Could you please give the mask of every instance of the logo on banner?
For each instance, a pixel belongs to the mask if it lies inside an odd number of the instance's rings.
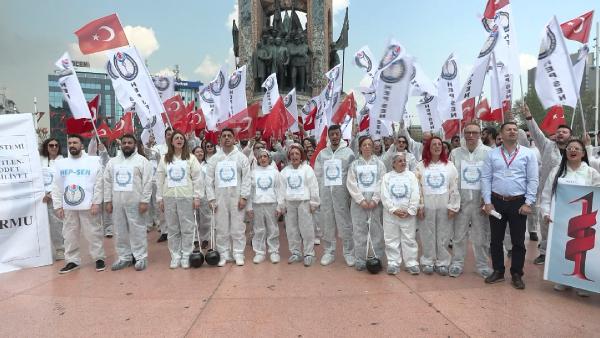
[[[151,119],[148,119],[146,125],[143,126],[143,129],[153,129],[156,124],[157,120],[157,118],[155,114]]]
[[[422,101],[421,99],[421,104],[427,104],[434,100],[434,96],[432,95],[427,94],[429,93],[425,93],[423,96]]]
[[[156,88],[160,91],[164,91],[168,89],[170,85],[170,80],[169,78],[160,76],[161,77],[157,77],[153,78],[153,82]]]
[[[590,280],[585,276],[586,266],[586,257],[587,251],[592,250],[595,245],[595,238],[596,230],[592,228],[596,223],[597,210],[592,212],[594,192],[590,193],[580,198],[570,202],[571,203],[581,202],[582,208],[581,214],[570,219],[568,223],[567,235],[573,239],[569,240],[566,244],[565,253],[565,258],[570,261],[574,261],[573,272],[568,275],[584,280]]]
[[[234,89],[238,87],[241,81],[242,77],[241,71],[235,71],[231,76],[228,82],[228,85],[229,89]]]
[[[275,82],[273,77],[268,77],[265,81],[264,86],[268,92],[269,91],[274,87]]]
[[[65,188],[64,195],[64,199],[67,204],[71,206],[76,206],[82,203],[85,198],[85,191],[81,186],[74,184],[70,185],[69,185]]]
[[[499,33],[495,28],[490,34],[486,40],[478,56],[478,58],[484,57],[492,52],[496,44],[499,37]]]
[[[398,199],[402,199],[408,196],[408,186],[405,184],[393,184],[390,188],[390,193],[394,198]]]
[[[302,107],[301,111],[303,115],[309,115],[312,110],[318,105],[315,99],[311,99]]]
[[[115,180],[118,186],[122,187],[126,187],[127,185],[131,184],[133,178],[131,173],[132,172],[120,170],[122,171],[117,170],[115,174]]]
[[[375,174],[374,172],[371,172],[367,173],[359,173],[358,178],[359,182],[364,186],[367,187],[372,185],[375,181]]]
[[[496,14],[494,19],[483,18],[482,21],[484,28],[488,33],[492,32],[497,26],[497,22],[502,26],[504,31],[507,32],[510,30],[510,17],[508,12],[502,11],[498,11]]]
[[[223,73],[219,71],[219,74],[215,80],[208,85],[209,88],[211,93],[216,96],[219,96],[223,88],[225,83],[225,79]]]
[[[335,180],[341,176],[341,171],[339,167],[337,166],[328,166],[325,171],[325,174],[328,180]],[[334,168],[335,170],[335,171],[333,170]]]
[[[332,81],[334,81],[338,79],[339,75],[340,72],[339,67],[334,67],[331,71],[329,76],[327,77]]]
[[[222,182],[230,182],[234,180],[235,176],[235,169],[231,167],[227,167],[229,168],[221,168],[219,171],[219,177]]]
[[[258,177],[256,181],[256,184],[258,188],[262,191],[266,191],[270,189],[273,185],[273,179],[270,177]]]
[[[480,168],[470,167],[466,167],[468,168],[463,169],[463,173],[462,175],[463,181],[469,184],[474,184],[480,181],[481,177],[481,172]]]
[[[114,80],[117,80],[119,77],[115,72],[110,61],[107,61],[107,63],[106,67],[108,75]]]
[[[404,76],[406,72],[406,66],[404,60],[401,59],[394,62],[388,67],[382,71],[380,77],[384,82],[389,83],[396,83],[400,81]]]
[[[210,104],[214,103],[214,100],[212,96],[207,93],[211,91],[210,90],[209,86],[206,86],[201,89],[199,94],[202,100]]]
[[[289,108],[291,105],[293,100],[292,99],[292,95],[288,94],[283,99],[284,104],[285,108]]]
[[[442,187],[444,185],[445,181],[445,176],[441,173],[439,173],[439,176],[435,176],[432,174],[428,174],[426,178],[426,181],[427,185],[433,189],[438,189]]]
[[[358,67],[361,68],[365,69],[366,72],[371,72],[372,68],[372,62],[368,55],[363,51],[359,51],[355,56],[355,62]]]
[[[69,64],[69,60],[65,58],[66,59],[62,59],[61,62],[62,67],[66,70],[70,69]]]
[[[556,48],[556,42],[557,44],[556,38],[553,32],[547,26],[546,31],[546,39],[544,39],[542,45],[541,45],[539,54],[538,59],[540,60],[545,58],[552,54]]]
[[[113,63],[115,68],[120,76],[124,79],[128,81],[132,81],[137,77],[138,73],[138,66],[134,59],[128,54],[123,52],[117,52],[113,59]]]
[[[299,189],[302,185],[303,181],[301,176],[297,175],[291,175],[287,178],[288,186],[291,188],[289,189],[295,190]]]
[[[173,181],[175,182],[179,182],[183,180],[185,176],[186,171],[185,170],[183,167],[171,167],[168,171],[169,178]]]
[[[455,61],[455,60],[448,60],[443,66],[442,68],[441,77],[446,80],[452,80],[457,77],[458,71],[457,65]]]
[[[392,62],[400,55],[401,51],[402,51],[400,46],[398,45],[389,45],[387,49],[384,56],[381,61],[379,65],[379,69],[381,69],[387,66]]]

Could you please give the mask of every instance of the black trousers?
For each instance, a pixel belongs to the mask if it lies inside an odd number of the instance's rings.
[[[491,201],[496,211],[502,215],[502,220],[489,215],[491,231],[491,240],[490,245],[493,269],[502,273],[505,273],[503,243],[507,222],[510,230],[511,241],[513,245],[510,270],[511,274],[517,273],[522,276],[526,250],[524,242],[525,238],[527,216],[519,214],[519,208],[526,202],[524,197],[509,201],[504,201],[492,195]]]

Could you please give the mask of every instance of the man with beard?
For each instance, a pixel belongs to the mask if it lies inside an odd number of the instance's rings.
[[[547,138],[538,126],[531,114],[527,105],[523,105],[523,112],[527,125],[536,146],[541,154],[542,162],[539,173],[539,186],[537,196],[537,201],[541,200],[540,199],[544,184],[549,176],[551,170],[559,165],[562,158],[562,154],[565,150],[566,145],[571,137],[571,129],[565,125],[558,126],[555,134],[556,140],[554,141]],[[539,249],[540,255],[534,259],[534,264],[539,265],[543,265],[545,261],[546,248],[549,226],[544,222],[540,222],[541,238]],[[538,213],[537,221],[543,219]],[[538,210],[534,210],[536,213]]]
[[[148,210],[148,205],[150,201],[152,192],[152,174],[153,170],[150,162],[136,151],[136,137],[130,134],[124,134],[121,139],[121,153],[109,161],[104,172],[104,199],[106,212],[112,216],[116,232],[116,240],[115,245],[118,256],[118,260],[111,266],[111,271],[120,270],[132,265],[135,258],[135,270],[140,271],[147,267],[147,242],[146,219],[144,215]]]
[[[99,221],[99,214],[102,201],[102,179],[103,169],[99,157],[86,155],[83,151],[83,138],[79,135],[68,135],[67,142],[70,157],[56,161],[55,167],[58,174],[52,194],[53,205],[56,215],[63,220],[63,235],[65,242],[65,257],[66,265],[58,272],[64,274],[78,269],[81,263],[79,247],[80,232],[83,228],[84,237],[88,240],[90,254],[95,261],[96,272],[105,270],[105,254],[103,246],[103,230]]]

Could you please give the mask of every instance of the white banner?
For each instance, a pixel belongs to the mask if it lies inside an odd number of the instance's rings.
[[[376,70],[374,63],[374,58],[373,54],[368,46],[364,46],[355,53],[354,58],[354,62],[356,66],[366,72],[369,77],[373,78]]]
[[[287,111],[293,116],[294,120],[294,124],[290,127],[290,131],[293,132],[297,132],[299,131],[298,120],[298,109],[296,93],[296,89],[294,88],[283,98],[284,102],[284,105]]]
[[[274,74],[269,75],[262,84],[262,87],[266,89],[266,92],[263,97],[262,104],[262,112],[264,116],[270,113],[279,98],[279,92],[277,80],[276,73],[272,73]]]
[[[228,110],[228,118],[238,113],[247,108],[246,87],[246,64],[233,72],[228,81],[228,89],[226,93],[226,98]]]
[[[321,94],[321,98],[323,113],[327,120],[327,125],[331,125],[331,119],[335,110],[340,102],[339,98],[341,94],[341,77],[342,69],[340,63],[327,72],[325,75],[328,81],[328,85],[323,90]],[[318,135],[322,129],[317,129]]]
[[[585,70],[587,58],[589,51],[589,50],[586,44],[578,50],[578,56],[577,60],[573,66],[573,70],[578,92],[580,92],[580,90]]]
[[[442,127],[442,122],[438,113],[437,108],[438,105],[436,96],[424,95],[416,106],[418,114],[419,114],[420,124],[423,131],[424,132],[428,131],[433,133],[439,131]]]
[[[496,63],[496,71],[494,71],[493,61],[490,66],[490,71],[491,92],[490,96],[491,100],[491,110],[502,109],[503,102],[512,102],[512,75],[509,70],[504,63],[500,62]]]
[[[575,86],[572,65],[565,43],[562,31],[555,16],[544,29],[536,71],[535,80],[535,88],[538,96],[544,108],[547,109],[556,105],[566,105],[573,108],[576,106],[578,97]]]
[[[462,89],[459,95],[459,102],[471,98],[478,98],[481,94],[485,78],[491,58],[491,54],[500,40],[498,31],[494,29],[489,35],[480,51],[480,52]]]
[[[45,194],[44,182],[39,154],[37,150],[37,139],[31,114],[9,114],[0,116],[0,129],[3,133],[0,137],[0,200],[2,204],[0,211],[0,273],[31,267],[35,267],[53,264],[48,222],[47,207],[42,201]]]
[[[74,118],[77,119],[82,119],[84,118],[91,119],[89,108],[81,87],[68,52],[65,52],[61,58],[54,63],[60,70],[56,72],[59,77],[58,82],[62,90],[64,99],[67,103]]]
[[[160,98],[163,102],[172,97],[175,96],[175,78],[172,76],[163,76],[157,75],[152,77],[153,82],[158,92]]]
[[[519,75],[520,69],[520,65],[517,41],[515,31],[515,21],[512,15],[511,6],[509,2],[506,5],[496,11],[495,19],[489,19],[483,18],[482,22],[487,32],[491,32],[496,28],[499,32],[499,36],[504,42],[506,49],[501,55],[497,52],[496,58],[498,62],[502,61],[507,66],[507,73],[514,77]]]
[[[199,87],[198,98],[199,102],[205,118],[206,126],[209,131],[216,131],[217,129],[216,125],[219,121],[219,115],[215,101],[211,92],[208,85]]]
[[[443,65],[441,73],[437,83],[438,93],[437,100],[438,98],[438,114],[442,120],[455,119],[462,119],[462,110],[460,104],[461,102],[458,98],[460,83],[458,73],[458,68],[456,60],[452,53],[450,55]]]
[[[214,111],[217,115],[219,123],[227,120],[229,116],[228,115],[228,93],[224,86],[228,85],[227,76],[227,71],[225,67],[221,67],[213,80],[207,86],[213,99]]]
[[[438,91],[436,86],[425,73],[421,66],[416,62],[414,62],[411,77],[411,86],[410,95],[415,96],[421,96],[426,93],[430,95],[436,96],[438,95]]]

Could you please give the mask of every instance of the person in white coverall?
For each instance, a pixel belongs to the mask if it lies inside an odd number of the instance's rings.
[[[392,159],[393,170],[383,176],[381,184],[381,199],[383,207],[383,226],[385,245],[385,251],[388,261],[387,273],[394,275],[399,272],[402,260],[409,273],[416,275],[420,273],[418,258],[418,244],[416,240],[416,215],[418,210],[420,198],[419,184],[415,175],[407,169],[406,152],[397,152]]]
[[[374,146],[374,141],[368,136],[364,136],[359,139],[358,145],[360,154],[359,158],[352,162],[348,171],[347,182],[348,190],[352,199],[351,212],[353,227],[353,234],[355,258],[355,266],[356,270],[361,271],[366,268],[367,248],[370,221],[370,229],[371,245],[376,257],[383,261],[385,254],[385,245],[383,235],[382,218],[382,208],[380,202],[380,197],[381,181],[386,171],[385,166],[381,160],[373,154]]]
[[[424,146],[423,155],[423,161],[418,164],[416,170],[416,175],[420,183],[421,199],[418,216],[421,221],[419,231],[422,248],[421,264],[424,274],[431,274],[436,271],[443,276],[448,275],[448,267],[451,262],[451,258],[448,247],[452,231],[452,220],[460,208],[460,194],[458,188],[458,178],[455,166],[447,160],[448,155],[444,150],[442,140],[434,135]]]
[[[150,164],[152,168],[152,193],[148,213],[146,213],[146,217],[147,221],[148,231],[151,231],[153,227],[160,228],[161,220],[160,211],[158,205],[156,201],[156,192],[157,188],[156,183],[156,173],[161,157],[159,153],[155,150],[151,148],[144,147],[144,153]],[[162,221],[164,224],[164,216]]]
[[[298,144],[293,144],[289,146],[288,157],[288,165],[282,170],[281,175],[284,182],[285,196],[285,217],[286,231],[289,249],[291,255],[288,260],[288,264],[303,261],[305,267],[312,265],[315,256],[314,245],[315,234],[311,214],[318,208],[320,203],[318,182],[312,168],[305,161],[305,156],[303,148]]]
[[[58,218],[63,219],[63,235],[65,242],[65,257],[66,265],[58,272],[62,274],[78,269],[81,263],[79,242],[81,228],[89,244],[89,251],[96,264],[96,271],[105,271],[105,254],[103,244],[103,231],[99,218],[102,201],[103,168],[99,156],[89,156],[83,152],[83,138],[78,135],[69,135],[67,142],[70,157],[58,160],[54,163],[57,174],[52,194],[53,206]]]
[[[382,159],[385,165],[388,172],[393,170],[393,166],[392,161],[393,157],[398,153],[404,153],[406,159],[407,165],[407,169],[414,172],[417,162],[414,155],[408,151],[408,139],[404,136],[398,136],[388,150],[383,154]]]
[[[168,145],[171,141],[171,138],[173,133],[173,129],[168,126],[165,130],[165,144],[156,144],[152,149],[159,154],[159,159],[158,163],[160,163],[160,160],[165,156],[168,151]],[[167,241],[167,227],[165,219],[165,213],[158,208],[159,216],[159,224],[157,224],[161,233],[157,241],[158,243],[162,242]],[[156,197],[156,191],[155,194]]]
[[[424,132],[422,135],[422,143],[415,141],[410,135],[404,124],[403,119],[400,123],[400,129],[398,133],[399,136],[405,136],[408,142],[408,150],[414,155],[417,162],[422,161],[422,155],[424,147],[424,143],[428,142],[431,139],[432,135],[430,132]]]
[[[167,225],[168,245],[171,256],[170,268],[175,269],[180,266],[185,269],[190,268],[189,257],[193,250],[193,245],[196,222],[194,215],[194,209],[199,209],[202,196],[202,188],[203,184],[200,166],[196,158],[189,153],[185,137],[181,132],[174,131],[169,144],[169,149],[159,164],[157,171],[157,199],[160,210],[164,212]]]
[[[135,269],[142,272],[147,266],[147,230],[146,217],[152,192],[152,167],[149,161],[136,151],[136,137],[130,134],[126,134],[121,137],[121,153],[109,161],[104,171],[104,200],[106,212],[112,215],[116,238],[115,244],[118,260],[113,263],[111,267],[113,271],[120,270],[132,265],[135,258]]]
[[[328,128],[329,145],[318,153],[314,166],[314,171],[319,183],[319,190],[321,202],[319,223],[322,227],[324,252],[320,263],[327,266],[335,261],[336,239],[336,229],[342,240],[342,250],[345,261],[348,266],[353,266],[355,262],[354,253],[354,244],[352,236],[352,222],[350,212],[350,196],[345,183],[347,178],[348,169],[355,157],[354,152],[348,147],[342,137],[340,125],[333,125]]]
[[[101,136],[104,138],[98,143],[95,132],[93,136],[88,145],[88,149],[87,153],[92,156],[96,156],[100,157],[102,166],[105,167],[111,157],[105,144],[106,140],[105,135]],[[104,235],[107,238],[113,238],[113,225],[112,218],[106,212],[104,208],[102,208],[100,217]]]
[[[49,138],[44,141],[40,148],[40,154],[43,178],[44,178],[44,188],[46,193],[43,199],[43,201],[47,206],[50,234],[53,253],[53,258],[56,260],[64,260],[64,239],[62,234],[63,224],[62,220],[58,218],[54,212],[52,197],[52,192],[55,178],[57,174],[54,167],[55,161],[63,158],[61,154],[61,149],[59,141],[55,138]]]
[[[269,152],[264,149],[259,149],[256,156],[257,164],[252,170],[251,175],[251,180],[252,186],[246,209],[249,216],[254,221],[253,224],[254,235],[252,239],[252,246],[255,253],[253,263],[258,264],[264,261],[267,253],[267,245],[270,255],[270,259],[272,263],[277,263],[280,261],[279,248],[279,227],[277,221],[278,217],[283,214],[284,207],[284,194],[282,177],[277,168],[271,165],[272,160]]]
[[[481,142],[481,129],[477,123],[469,123],[463,128],[464,140],[460,147],[453,150],[449,157],[459,174],[460,194],[460,210],[454,220],[452,243],[453,247],[453,256],[449,271],[450,277],[457,277],[462,274],[467,250],[467,239],[470,238],[474,253],[476,270],[483,278],[487,278],[493,272],[489,266],[490,230],[489,219],[482,209],[483,203],[481,195],[481,170],[483,163],[491,149]]]
[[[204,185],[200,188],[203,190],[202,195],[205,196],[201,198],[200,208],[196,210],[196,218],[199,238],[197,240],[201,249],[207,249],[210,238],[210,232],[211,212],[206,195],[206,186]],[[205,154],[203,148],[200,146],[196,146],[192,151],[193,154],[199,162],[202,176],[202,181],[206,182],[207,163],[205,159]]]
[[[206,194],[211,207],[215,211],[216,233],[216,248],[220,255],[219,266],[223,266],[233,257],[237,266],[244,266],[244,251],[246,243],[244,213],[250,193],[251,182],[248,158],[235,146],[235,136],[233,130],[229,128],[223,128],[220,137],[221,149],[208,160],[206,180]]]

